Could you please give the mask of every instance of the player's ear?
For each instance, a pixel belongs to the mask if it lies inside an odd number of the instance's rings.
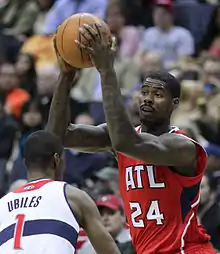
[[[179,103],[179,98],[177,97],[175,98],[173,98],[173,110],[174,110],[178,107]]]
[[[58,153],[55,153],[53,157],[54,157],[54,167],[57,168],[59,166],[60,162],[60,157]]]

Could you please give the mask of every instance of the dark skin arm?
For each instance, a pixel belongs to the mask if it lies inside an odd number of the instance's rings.
[[[69,148],[73,148],[82,152],[99,152],[104,151],[111,150],[111,142],[108,133],[106,124],[100,125],[101,126],[80,125],[70,124],[69,93],[72,87],[74,78],[77,70],[73,68],[66,64],[59,55],[56,48],[55,39],[54,41],[54,47],[56,52],[59,65],[60,69],[60,74],[57,86],[54,92],[49,114],[46,130],[54,133],[62,139],[64,146]]]
[[[111,149],[111,143],[106,124],[104,124],[97,126],[84,125],[78,124],[79,125],[74,124],[70,124],[67,130],[67,132],[64,138],[64,143],[65,147],[69,147],[70,148],[72,147],[77,150],[82,152],[93,153],[106,151],[110,151]]]
[[[54,133],[58,136],[63,140],[66,133],[66,129],[69,123],[70,117],[68,101],[69,101],[69,93],[71,89],[72,85],[71,85],[73,81],[75,74],[74,72],[71,72],[64,75],[61,73],[59,76],[58,83],[55,89],[52,100],[49,113],[48,121],[46,126],[46,130]],[[63,103],[66,97],[67,103]]]
[[[101,217],[97,208],[95,204],[91,198],[84,192],[69,185],[67,185],[66,188],[67,199],[78,222],[85,230],[93,246],[97,253],[102,254],[119,254],[120,252],[114,241],[103,225]]]
[[[70,118],[69,105],[69,93],[72,87],[73,81],[76,73],[76,69],[73,68],[66,64],[59,55],[57,50],[56,43],[56,38],[54,38],[54,48],[56,53],[59,66],[60,70],[60,72],[57,85],[54,92],[50,108],[48,120],[46,127],[46,130],[55,134],[61,138],[63,141],[66,131],[66,129],[69,123]],[[66,99],[67,103],[64,103]]]
[[[196,152],[196,147],[191,141],[181,136],[174,134],[165,134],[160,136],[156,136],[148,133],[144,133],[138,134],[134,129],[124,108],[120,89],[117,84],[117,77],[113,66],[115,46],[113,41],[112,45],[106,40],[106,36],[99,33],[88,25],[85,25],[81,34],[90,41],[90,48],[78,42],[77,43],[78,45],[89,53],[92,60],[100,74],[102,83],[103,103],[109,133],[113,149],[126,155],[146,162],[155,165],[163,165],[175,167],[175,170],[182,175],[193,176],[195,172]],[[98,30],[98,24],[96,28]]]

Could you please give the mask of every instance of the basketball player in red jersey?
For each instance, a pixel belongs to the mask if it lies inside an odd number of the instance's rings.
[[[125,211],[130,227],[133,243],[137,254],[166,253],[179,253],[183,254],[200,253],[215,253],[209,242],[210,237],[206,233],[203,227],[197,223],[196,213],[199,200],[199,192],[200,182],[206,166],[207,157],[203,147],[195,141],[189,138],[176,127],[170,127],[170,120],[173,110],[178,106],[181,91],[180,84],[177,79],[168,73],[154,73],[147,75],[140,91],[140,105],[139,109],[141,125],[134,129],[123,106],[123,101],[120,89],[117,84],[117,79],[113,65],[114,61],[114,42],[111,46],[99,31],[98,24],[96,30],[84,24],[84,28],[80,30],[81,35],[90,42],[90,47],[76,42],[82,49],[88,52],[101,77],[104,107],[107,125],[94,126],[78,125],[69,125],[67,132],[63,127],[68,121],[64,119],[67,108],[68,94],[70,87],[70,80],[76,71],[70,69],[58,56],[61,66],[60,80],[54,95],[47,128],[63,138],[64,146],[72,147],[81,151],[92,152],[112,150],[117,154],[120,178],[120,190],[124,203]],[[64,124],[60,127],[61,119]]]

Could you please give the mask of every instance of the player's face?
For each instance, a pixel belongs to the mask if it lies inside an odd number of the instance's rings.
[[[110,209],[106,207],[100,207],[99,209],[103,222],[104,225],[108,232],[114,237],[116,237],[120,232],[124,226],[125,222],[125,217],[121,213],[119,210],[115,211]]]
[[[160,82],[158,81],[159,82],[151,83],[153,82],[149,83],[148,82],[144,83],[140,91],[139,102],[139,112],[140,120],[143,124],[152,123],[159,123],[163,122],[169,118],[170,118],[171,114],[173,110],[173,99],[170,94]]]

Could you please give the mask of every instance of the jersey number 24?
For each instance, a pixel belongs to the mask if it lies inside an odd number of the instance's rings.
[[[148,211],[146,215],[147,220],[155,220],[156,224],[159,225],[163,225],[164,215],[164,214],[160,212],[159,206],[159,202],[158,200],[155,200],[151,201],[149,206]],[[145,227],[144,220],[142,219],[138,219],[138,217],[142,215],[142,211],[140,203],[136,202],[129,202],[130,208],[132,212],[131,215],[131,220],[134,227],[139,228],[143,228]],[[149,181],[150,188],[164,188],[166,184],[162,183],[156,183],[155,177],[154,174],[154,170],[153,166],[148,166],[146,167]]]

